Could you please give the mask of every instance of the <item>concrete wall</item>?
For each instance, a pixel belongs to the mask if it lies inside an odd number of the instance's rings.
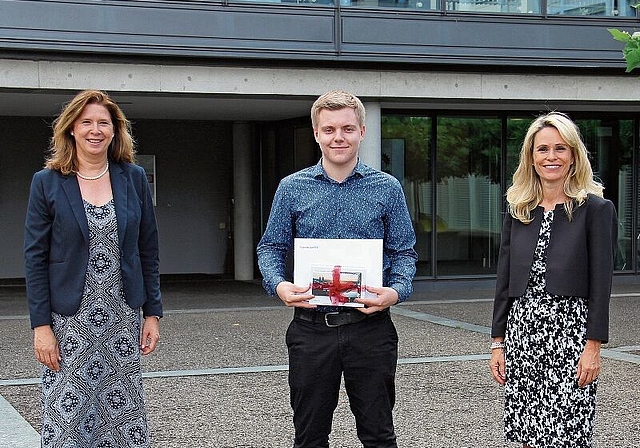
[[[161,273],[194,273],[225,274],[225,260],[227,251],[230,204],[232,191],[232,123],[190,121],[132,120],[139,154],[156,154],[157,204],[156,210],[160,234]],[[23,247],[24,219],[31,176],[42,167],[51,132],[49,118],[0,117],[0,191],[0,278],[24,278]]]

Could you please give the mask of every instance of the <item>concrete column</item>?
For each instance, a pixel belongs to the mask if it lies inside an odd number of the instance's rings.
[[[234,280],[254,280],[254,260],[255,256],[253,240],[253,218],[252,195],[252,125],[247,122],[235,122],[233,126],[233,183],[234,211],[233,221],[234,267]]]
[[[376,169],[381,169],[381,108],[379,102],[364,102],[366,113],[365,125],[366,129],[365,138],[361,144],[359,152],[360,159],[367,165]]]

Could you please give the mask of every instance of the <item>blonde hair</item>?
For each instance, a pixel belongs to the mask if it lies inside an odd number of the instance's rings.
[[[567,216],[571,221],[574,208],[583,204],[589,194],[603,197],[603,185],[594,178],[588,152],[575,123],[564,114],[559,112],[551,112],[535,119],[530,126],[524,139],[521,150],[519,164],[513,176],[513,184],[508,189],[506,195],[509,213],[516,219],[526,224],[532,221],[531,213],[540,203],[543,199],[543,194],[541,181],[533,166],[534,137],[542,129],[548,127],[554,127],[563,139],[571,149],[574,160],[564,181],[564,193],[569,199],[564,205]]]
[[[135,163],[134,141],[131,132],[131,125],[120,108],[106,93],[98,90],[86,90],[77,94],[70,102],[66,104],[59,116],[53,121],[53,136],[50,142],[50,154],[45,163],[46,168],[60,171],[63,175],[67,175],[78,170],[75,140],[71,134],[74,124],[88,104],[97,104],[105,107],[109,111],[114,128],[114,137],[108,150],[108,158],[115,162],[124,162]]]
[[[317,122],[320,111],[324,109],[333,110],[337,110],[345,108],[350,108],[354,109],[360,127],[363,127],[365,123],[365,108],[359,98],[352,94],[342,90],[331,90],[317,98],[311,109],[312,128],[317,130]]]

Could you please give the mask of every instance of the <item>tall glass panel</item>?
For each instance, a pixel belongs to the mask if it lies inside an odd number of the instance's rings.
[[[500,181],[501,120],[497,118],[473,118],[439,117],[437,123],[436,199],[437,213],[437,276],[492,274],[496,273],[496,267],[500,241],[502,200]]]
[[[633,226],[633,120],[605,119],[575,120],[579,127],[588,150],[595,176],[601,180],[605,187],[604,196],[612,201],[616,208],[619,220],[618,233],[618,240],[615,270],[633,270],[632,250],[634,237]]]
[[[418,254],[417,276],[432,276],[431,236],[435,224],[432,215],[432,195],[430,155],[430,149],[432,120],[427,117],[419,117],[384,115],[382,119],[382,157],[381,166],[382,170],[395,176],[402,184],[406,197],[409,210],[416,234],[417,242],[415,248]]]

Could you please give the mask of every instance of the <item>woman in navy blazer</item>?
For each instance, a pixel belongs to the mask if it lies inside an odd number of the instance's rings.
[[[519,165],[513,177],[513,184],[507,191],[508,212],[504,219],[494,303],[490,368],[494,379],[505,387],[504,429],[506,440],[522,443],[524,448],[591,447],[597,378],[601,369],[601,344],[608,341],[609,303],[617,237],[617,216],[612,202],[602,198],[603,186],[594,179],[587,152],[576,125],[564,114],[553,112],[537,118],[530,126],[522,146]]]
[[[111,438],[115,446],[149,446],[141,382],[140,354],[147,355],[155,349],[159,339],[159,322],[162,312],[159,278],[158,236],[154,209],[146,175],[143,169],[133,164],[134,154],[129,121],[105,92],[84,90],[73,99],[54,122],[54,135],[51,142],[51,152],[44,169],[35,174],[32,181],[25,230],[25,248],[27,295],[36,357],[43,365],[43,446],[60,446],[73,440],[76,446],[88,446],[104,437]],[[140,309],[145,318],[141,326]]]

